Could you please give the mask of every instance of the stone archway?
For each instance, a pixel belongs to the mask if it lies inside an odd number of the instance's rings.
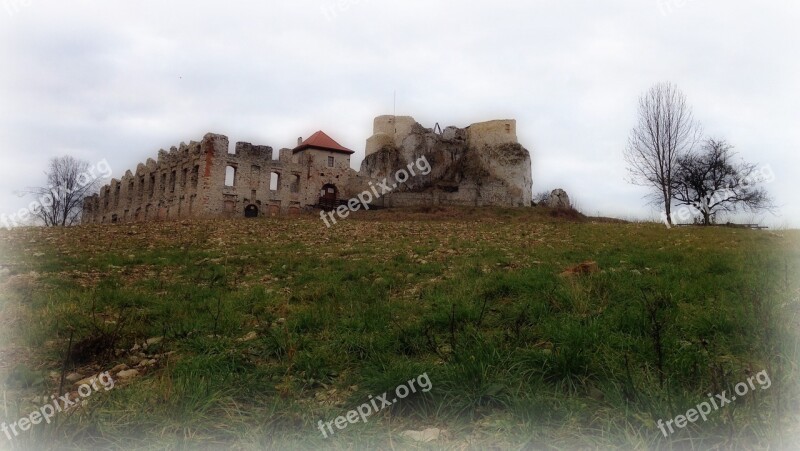
[[[246,207],[245,206],[244,214],[246,218],[255,218],[259,216],[259,210],[257,206],[253,204],[251,204]]]
[[[338,196],[339,192],[337,187],[332,184],[327,184],[322,187],[319,200],[319,204],[323,209],[330,210],[335,209],[338,205]]]

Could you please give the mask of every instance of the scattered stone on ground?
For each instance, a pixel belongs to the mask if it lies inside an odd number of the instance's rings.
[[[117,375],[117,377],[121,380],[126,380],[139,376],[139,371],[135,369],[129,369],[131,370],[126,370],[120,371]]]
[[[91,385],[92,381],[94,380],[94,381],[98,380],[98,375],[93,375],[80,380],[74,383],[74,386],[89,385]]]
[[[110,370],[110,373],[115,374],[120,373],[118,372],[126,370],[129,368],[128,365],[124,364],[120,364],[114,367]]]
[[[238,339],[236,340],[239,342],[246,342],[251,341],[257,338],[259,336],[258,335],[255,331],[251,331],[246,335],[245,336]]]
[[[155,365],[158,361],[155,359],[142,359],[137,366],[138,367],[147,367]]]
[[[438,440],[441,434],[441,430],[437,428],[428,428],[421,431],[408,430],[401,433],[400,436],[419,442],[432,442]]]
[[[80,381],[83,377],[84,376],[78,373],[74,372],[66,376],[65,378],[68,382],[73,383]]]

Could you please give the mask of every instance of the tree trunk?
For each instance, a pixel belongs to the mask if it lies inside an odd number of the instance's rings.
[[[672,220],[671,213],[671,195],[665,190],[663,191],[664,201],[664,205],[666,216],[667,222],[670,227],[674,225]]]

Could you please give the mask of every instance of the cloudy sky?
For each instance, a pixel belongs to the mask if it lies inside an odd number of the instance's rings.
[[[464,125],[489,119],[516,118],[520,142],[533,152],[534,192],[564,187],[584,213],[631,218],[655,217],[641,198],[647,191],[626,183],[622,152],[635,119],[637,97],[656,81],[673,81],[685,92],[708,136],[727,139],[746,160],[771,167],[776,178],[768,187],[781,207],[779,216],[758,216],[770,225],[800,227],[800,208],[794,197],[798,191],[800,100],[800,4],[795,0],[749,1],[733,0],[632,0],[588,1],[553,0],[475,1],[292,0],[283,2],[205,1],[0,0],[0,213],[11,214],[32,200],[18,198],[13,191],[43,183],[42,171],[50,157],[69,154],[94,163],[106,159],[117,177],[163,149],[214,132],[275,148],[292,147],[297,137],[322,129],[356,153],[352,167],[359,168],[374,116],[393,113],[393,95],[397,92],[396,113],[411,115],[424,125]]]

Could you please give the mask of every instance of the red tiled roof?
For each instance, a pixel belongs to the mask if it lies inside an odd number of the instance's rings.
[[[292,151],[295,153],[307,149],[312,148],[350,154],[356,153],[355,152],[342,146],[322,131],[317,131]]]

